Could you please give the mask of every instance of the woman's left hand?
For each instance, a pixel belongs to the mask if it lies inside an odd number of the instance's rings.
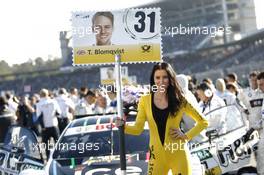
[[[177,128],[171,127],[169,133],[171,138],[174,139],[184,139],[185,140],[189,138],[181,131],[181,130]]]

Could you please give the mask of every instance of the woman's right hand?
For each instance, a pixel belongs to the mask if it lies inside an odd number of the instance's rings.
[[[187,140],[188,138],[180,129],[173,127],[171,127],[169,132],[170,136],[173,140],[176,139],[182,139]]]
[[[125,121],[124,120],[120,118],[116,118],[115,124],[117,128],[118,127],[125,125]]]

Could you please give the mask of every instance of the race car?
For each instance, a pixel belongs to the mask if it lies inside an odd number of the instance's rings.
[[[197,154],[201,162],[206,170],[206,174],[210,175],[231,174],[238,174],[238,175],[250,173],[253,174],[257,174],[256,165],[256,156],[257,145],[259,141],[259,137],[258,132],[252,129],[248,129],[246,122],[247,121],[243,113],[234,105],[222,107],[212,111],[205,115],[209,122],[209,126],[206,131],[208,139],[192,145],[192,154]],[[226,118],[225,122],[226,128],[224,132],[219,132],[219,130],[210,127],[210,119],[216,117],[224,117]]]
[[[53,151],[52,151],[46,166],[42,173],[43,174],[57,174],[61,175],[84,174],[120,174],[119,144],[118,129],[114,125],[114,119],[116,115],[97,115],[74,120],[71,122],[61,135]],[[142,174],[146,174],[147,169],[148,149],[148,131],[147,129],[139,136],[126,136],[126,142],[127,174],[135,173]],[[21,174],[32,174],[33,170],[27,170],[20,173]]]
[[[40,174],[58,174],[62,175],[73,174],[88,174],[92,175],[101,174],[109,175],[120,174],[119,144],[118,129],[115,125],[116,114],[113,115],[100,115],[92,116],[76,119],[69,124],[60,137],[53,151],[52,151],[47,164],[43,171],[29,170],[22,171],[21,175],[31,174],[36,172]],[[221,115],[227,115],[226,128],[225,132],[220,133],[215,129],[209,127],[206,132],[208,139],[200,141],[199,143],[189,144],[192,156],[191,160],[192,162],[193,174],[198,175],[206,174],[207,175],[212,174],[216,175],[225,174],[235,174],[252,173],[256,172],[256,166],[255,155],[256,145],[258,141],[258,136],[256,131],[249,132],[242,114],[236,106],[227,106],[213,111],[206,115],[210,124],[210,117],[221,117]],[[147,165],[150,154],[148,148],[149,137],[148,126],[146,123],[143,133],[139,136],[126,135],[126,144],[127,174],[135,174],[142,175],[147,174]],[[127,122],[132,124],[135,120],[135,114],[134,117],[128,117]]]
[[[11,126],[7,132],[6,136],[5,137],[3,145],[0,148],[0,175],[17,175],[22,171],[28,169],[38,170],[42,170],[44,166],[42,157],[40,153],[40,151],[36,145],[38,144],[37,138],[31,130],[17,126]]]
[[[36,172],[42,174],[58,175],[87,174],[94,174],[116,175],[120,174],[119,137],[118,129],[115,125],[116,114],[109,115],[97,115],[76,119],[69,124],[64,131],[57,142],[54,149],[51,153],[44,170],[40,171],[32,170],[26,170],[20,173],[20,175],[33,174]],[[149,135],[148,126],[146,123],[144,130],[140,136],[126,135],[125,145],[126,151],[126,174],[143,175],[147,174],[148,161],[150,156],[149,149]],[[194,170],[197,172],[196,175],[202,175],[202,166],[197,156],[196,158],[191,159],[193,160]],[[135,114],[134,117],[127,117],[127,123],[135,123]]]

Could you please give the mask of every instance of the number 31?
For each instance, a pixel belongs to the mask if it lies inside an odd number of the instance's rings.
[[[146,26],[145,23],[146,15],[145,12],[141,11],[139,11],[135,13],[135,17],[138,17],[136,18],[140,17],[141,18],[137,21],[141,24],[135,24],[134,27],[135,30],[140,33],[145,31]],[[150,28],[149,32],[154,33],[155,25],[155,12],[152,12],[146,16],[149,17],[150,19]]]

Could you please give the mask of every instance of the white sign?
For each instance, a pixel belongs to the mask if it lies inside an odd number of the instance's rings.
[[[74,12],[72,15],[72,22],[73,28],[72,32],[73,42],[73,65],[92,64],[110,64],[115,62],[114,57],[115,54],[121,54],[121,62],[156,62],[161,61],[161,54],[160,9],[156,8],[143,9],[139,8],[140,9],[129,9],[117,11],[84,12]]]

